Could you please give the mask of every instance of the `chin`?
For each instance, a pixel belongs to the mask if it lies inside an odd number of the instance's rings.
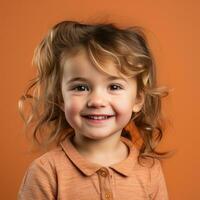
[[[99,140],[104,139],[112,135],[112,134],[99,133],[99,135],[97,132],[96,134],[91,134],[85,135],[83,136],[91,139],[94,140]]]

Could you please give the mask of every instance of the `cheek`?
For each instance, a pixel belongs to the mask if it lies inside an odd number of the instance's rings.
[[[126,96],[126,97],[118,99],[119,100],[115,101],[115,107],[117,112],[123,114],[125,114],[132,113],[132,109],[134,104],[135,99],[128,96]]]
[[[74,117],[78,114],[80,115],[80,112],[82,107],[83,101],[77,100],[79,99],[73,98],[72,97],[67,99],[70,99],[67,101],[65,101],[64,110],[65,110],[65,114],[67,121],[71,121],[73,118]]]
[[[131,118],[132,114],[132,111],[135,100],[134,96],[126,96],[122,98],[120,98],[120,101],[116,101],[115,107],[115,111],[118,116],[117,119],[118,123],[127,124]]]
[[[132,113],[132,111],[131,106],[130,106],[126,104],[125,106],[125,104],[123,105],[123,104],[121,105],[117,108],[118,120],[122,121],[120,122],[124,121],[125,122],[130,120]]]

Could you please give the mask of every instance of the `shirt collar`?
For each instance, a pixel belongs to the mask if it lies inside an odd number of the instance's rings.
[[[97,172],[99,169],[103,167],[103,166],[100,165],[95,163],[92,163],[85,159],[77,150],[72,143],[71,140],[74,134],[74,132],[72,132],[68,134],[64,141],[63,140],[60,144],[63,150],[68,157],[71,161],[79,170],[85,174],[85,175],[90,176]],[[137,161],[138,151],[133,145],[133,144],[130,140],[126,138],[121,136],[120,140],[126,144],[129,149],[129,153],[128,157],[124,160],[120,162],[109,166],[109,167],[113,169],[117,172],[125,176],[130,176],[133,172],[134,167]]]

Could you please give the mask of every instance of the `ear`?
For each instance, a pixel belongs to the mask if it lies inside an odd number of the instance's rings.
[[[139,112],[141,110],[144,104],[145,96],[143,92],[142,91],[139,95],[138,93],[138,98],[137,96],[136,101],[134,105],[132,110],[134,110],[132,111],[136,113]]]

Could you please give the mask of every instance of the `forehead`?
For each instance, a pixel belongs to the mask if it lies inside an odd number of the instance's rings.
[[[64,77],[69,76],[76,76],[78,75],[89,76],[93,74],[94,75],[113,76],[124,78],[125,78],[124,75],[122,75],[116,66],[116,65],[112,59],[107,59],[103,61],[105,62],[100,65],[102,66],[99,66],[99,63],[95,63],[91,61],[87,52],[83,49],[82,49],[74,55],[67,58],[64,63],[63,75]]]

